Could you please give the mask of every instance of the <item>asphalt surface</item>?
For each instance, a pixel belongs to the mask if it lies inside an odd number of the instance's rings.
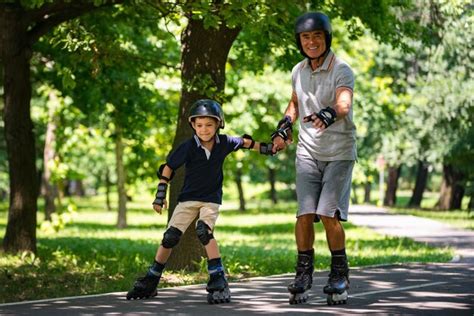
[[[410,264],[367,267],[351,270],[351,286],[348,303],[344,305],[330,306],[326,305],[326,295],[321,292],[327,278],[327,271],[315,272],[313,286],[307,304],[289,305],[286,286],[294,277],[290,274],[258,278],[231,283],[232,302],[223,304],[209,305],[206,300],[205,284],[160,289],[157,297],[145,300],[127,301],[124,292],[6,304],[0,305],[0,315],[207,315],[323,315],[327,314],[346,315],[352,314],[401,315],[474,315],[474,260],[473,246],[474,236],[473,232],[454,229],[441,223],[409,216],[389,215],[381,209],[370,206],[355,206],[351,209],[350,222],[355,224],[370,227],[383,234],[409,237],[439,246],[453,246],[456,250],[456,258],[452,262],[444,264]]]

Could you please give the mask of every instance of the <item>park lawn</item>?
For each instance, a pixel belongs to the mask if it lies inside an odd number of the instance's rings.
[[[428,209],[421,209],[399,208],[389,208],[389,212],[398,214],[409,215],[428,218],[442,222],[451,225],[451,226],[463,229],[474,230],[474,213],[463,210],[443,211]]]
[[[128,228],[121,230],[115,228],[117,213],[103,210],[103,203],[95,198],[77,199],[77,211],[71,222],[57,232],[45,229],[38,229],[38,255],[26,254],[14,256],[1,253],[0,260],[0,303],[130,290],[135,278],[143,275],[152,260],[165,228],[167,215],[158,215],[149,208],[148,204],[129,203]],[[225,266],[232,281],[242,278],[287,273],[293,273],[295,264],[294,223],[295,204],[291,203],[269,208],[261,207],[242,212],[230,210],[222,211],[218,221],[215,236],[219,242]],[[345,223],[349,260],[352,267],[380,264],[411,262],[446,262],[452,258],[452,250],[435,248],[404,238],[385,237],[366,229]],[[166,271],[159,286],[164,287],[207,282],[206,264],[204,259],[197,264],[200,272],[188,273],[181,271]],[[324,270],[328,268],[330,258],[321,224],[317,224],[315,269]],[[5,232],[7,212],[4,204],[0,209],[0,233],[2,237]]]

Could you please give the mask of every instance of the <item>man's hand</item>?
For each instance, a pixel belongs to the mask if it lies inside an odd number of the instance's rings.
[[[286,143],[281,136],[276,136],[273,140],[273,144],[272,151],[274,154],[277,153],[277,152],[285,149],[287,144]]]
[[[317,117],[315,113],[312,114],[307,116],[303,118],[303,123],[312,122],[312,126],[317,129],[324,130],[326,127],[322,120],[321,120]]]
[[[313,127],[320,130],[324,130],[325,129],[334,123],[336,119],[336,114],[335,110],[329,107],[325,107],[327,108],[323,109],[317,113],[314,113],[307,116],[303,118],[303,122],[307,123],[308,122],[312,122]]]

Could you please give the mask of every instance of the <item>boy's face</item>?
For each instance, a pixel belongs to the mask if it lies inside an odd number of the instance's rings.
[[[196,134],[202,141],[207,142],[213,139],[218,129],[218,122],[215,118],[209,117],[196,117],[194,121],[192,122],[191,123],[196,133]]]
[[[326,48],[325,37],[325,33],[322,31],[312,31],[308,32],[300,32],[300,39],[303,50],[310,58],[317,58],[321,56],[325,52]]]

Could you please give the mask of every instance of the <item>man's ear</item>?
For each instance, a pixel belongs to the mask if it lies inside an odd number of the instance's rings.
[[[192,128],[195,130],[196,129],[195,126],[195,122],[196,121],[192,120],[191,123]]]

